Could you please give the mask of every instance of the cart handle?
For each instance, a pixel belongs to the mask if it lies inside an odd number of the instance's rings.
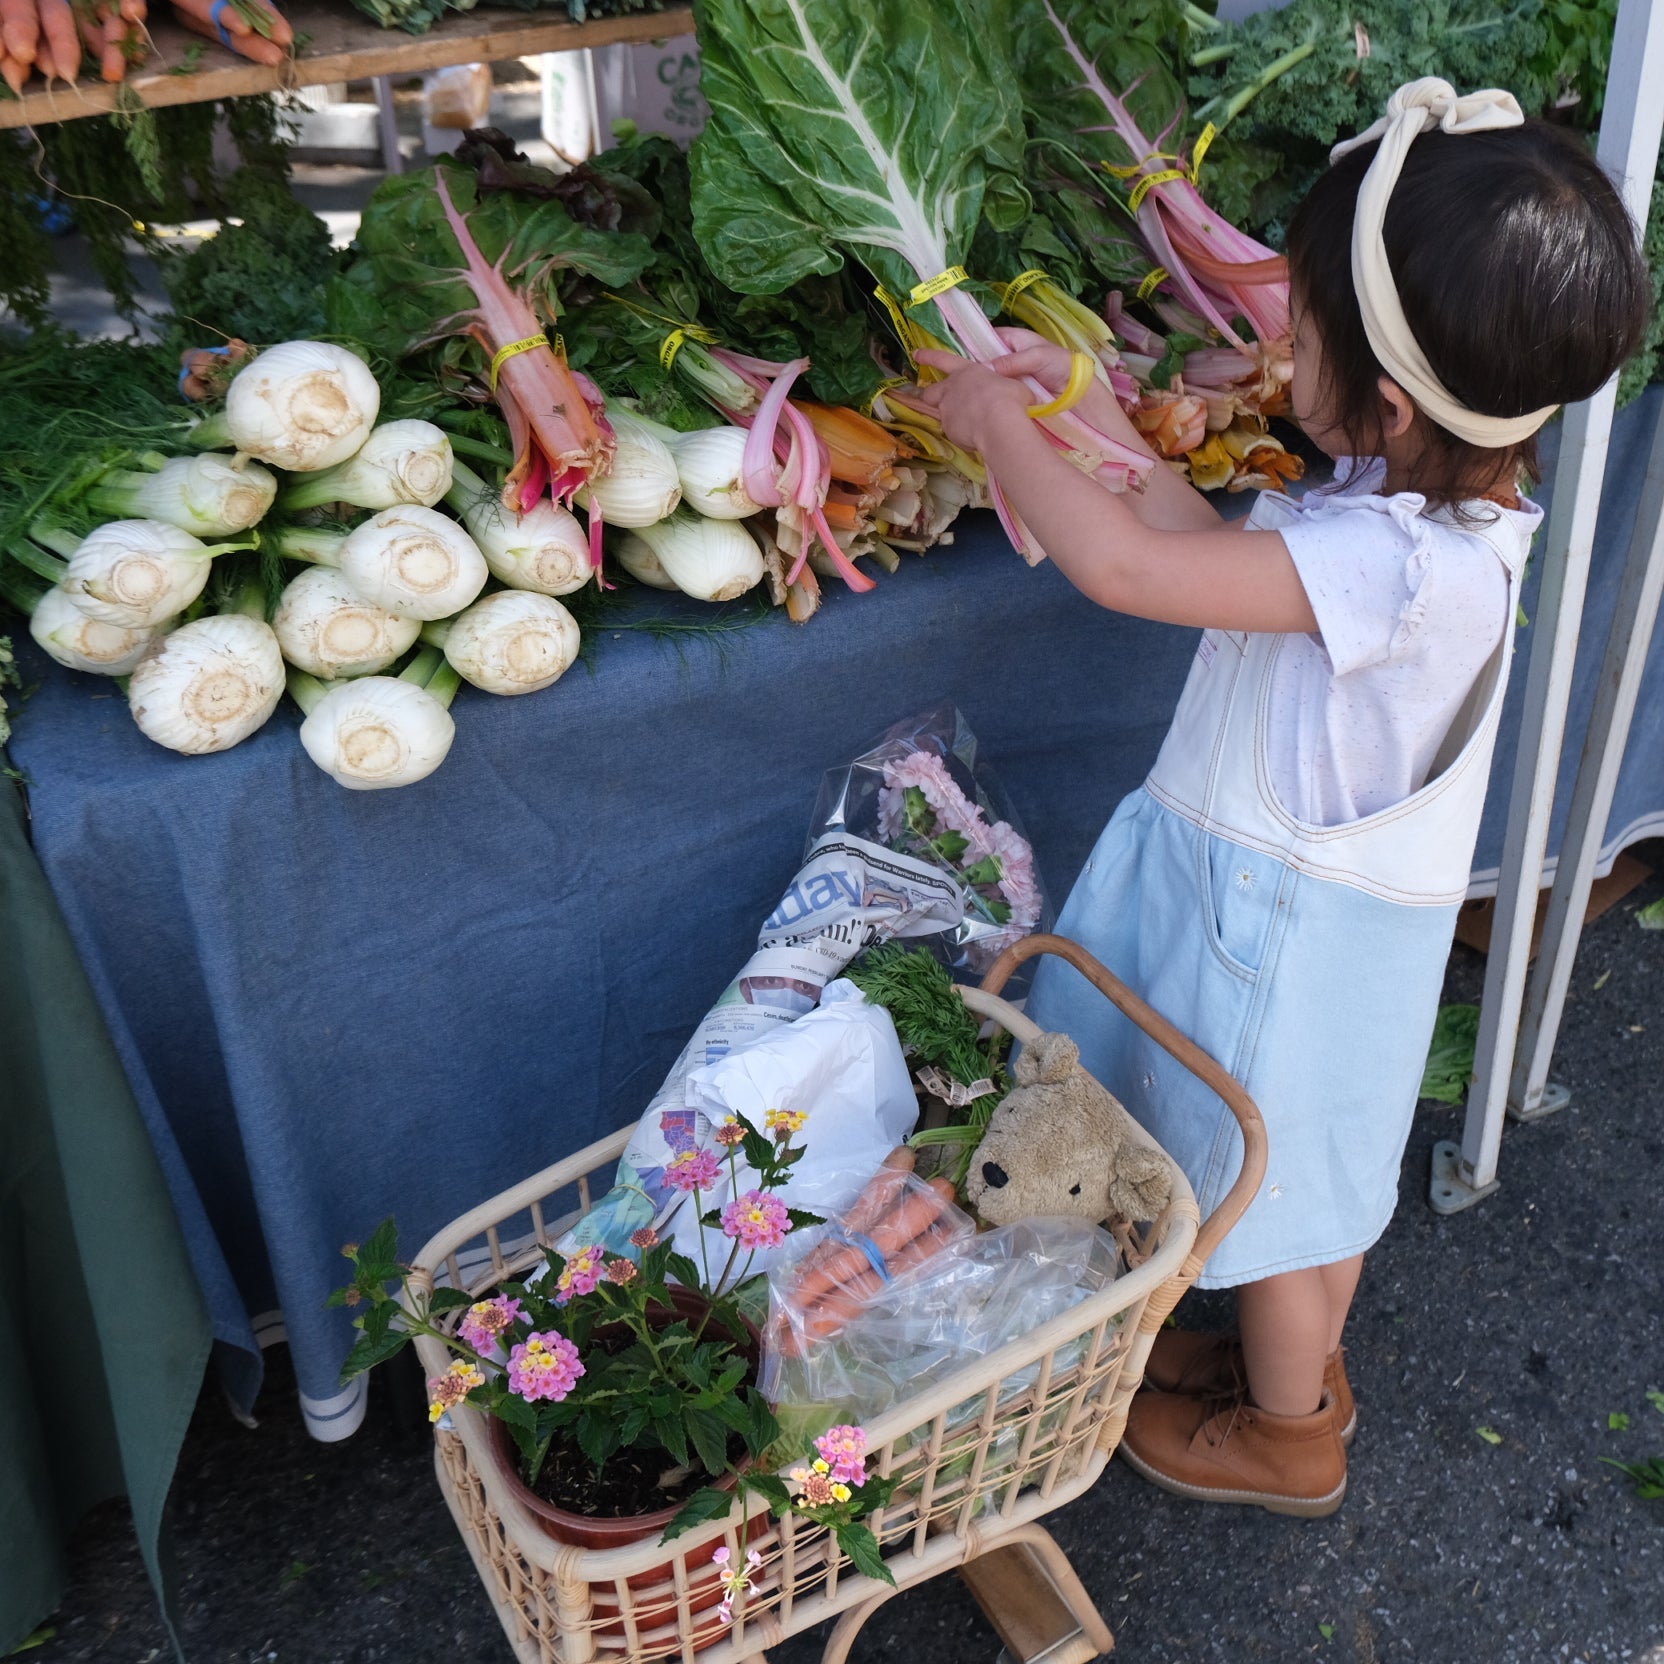
[[[1243,1139],[1243,1161],[1235,1182],[1200,1227],[1193,1252],[1200,1266],[1248,1208],[1264,1179],[1267,1157],[1267,1133],[1259,1108],[1237,1080],[1214,1059],[1144,1001],[1082,946],[1066,937],[1037,932],[1019,939],[1000,954],[982,980],[981,990],[998,996],[1017,966],[1041,954],[1053,954],[1073,966],[1134,1023],[1220,1096],[1237,1120]]]

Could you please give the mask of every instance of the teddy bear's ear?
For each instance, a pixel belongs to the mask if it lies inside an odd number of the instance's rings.
[[[1014,1067],[1014,1073],[1021,1085],[1062,1084],[1069,1079],[1079,1058],[1078,1047],[1067,1035],[1054,1033],[1044,1033],[1024,1045]]]

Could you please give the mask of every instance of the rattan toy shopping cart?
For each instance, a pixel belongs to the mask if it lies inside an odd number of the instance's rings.
[[[822,1664],[843,1664],[860,1624],[892,1594],[958,1568],[1015,1657],[1079,1664],[1109,1650],[1112,1638],[1062,1552],[1036,1521],[1078,1496],[1097,1479],[1119,1439],[1155,1333],[1261,1185],[1266,1139],[1258,1110],[1237,1082],[1074,942],[1037,934],[1002,954],[978,989],[961,989],[968,1007],[1024,1040],[1039,1030],[997,994],[1019,962],[1043,952],[1061,956],[1090,979],[1123,1013],[1220,1095],[1240,1123],[1245,1157],[1236,1184],[1205,1223],[1176,1163],[1171,1204],[1153,1223],[1114,1225],[1127,1264],[1124,1273],[1065,1313],[869,1423],[869,1469],[900,1479],[889,1506],[870,1516],[897,1588],[857,1573],[823,1528],[792,1516],[778,1522],[753,1512],[744,1546],[762,1551],[763,1566],[729,1625],[718,1623],[712,1551],[724,1542],[742,1560],[740,1508],[665,1545],[653,1540],[600,1551],[555,1542],[512,1492],[491,1448],[487,1418],[466,1407],[454,1413],[458,1429],[437,1435],[439,1484],[522,1664],[674,1659],[686,1664],[761,1664],[767,1647],[836,1617]],[[478,1293],[529,1268],[608,1184],[628,1129],[542,1171],[446,1226],[422,1249],[412,1282],[421,1291],[440,1281]],[[439,1342],[421,1337],[416,1344],[427,1374],[441,1374],[448,1360]]]

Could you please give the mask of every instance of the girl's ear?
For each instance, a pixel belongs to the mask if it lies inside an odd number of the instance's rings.
[[[1383,374],[1377,383],[1382,403],[1380,428],[1384,438],[1397,438],[1408,432],[1415,419],[1416,408],[1411,398],[1394,380]]]

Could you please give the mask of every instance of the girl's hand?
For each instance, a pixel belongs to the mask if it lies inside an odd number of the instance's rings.
[[[995,366],[984,366],[946,351],[926,350],[917,353],[917,361],[944,373],[946,380],[919,389],[918,401],[936,413],[948,438],[966,449],[987,455],[989,435],[1016,418],[1027,420],[1026,411],[1034,399],[1019,377],[1032,371],[1017,371],[1015,381],[998,369],[1036,349],[995,361]],[[1068,354],[1064,354],[1066,379]]]

